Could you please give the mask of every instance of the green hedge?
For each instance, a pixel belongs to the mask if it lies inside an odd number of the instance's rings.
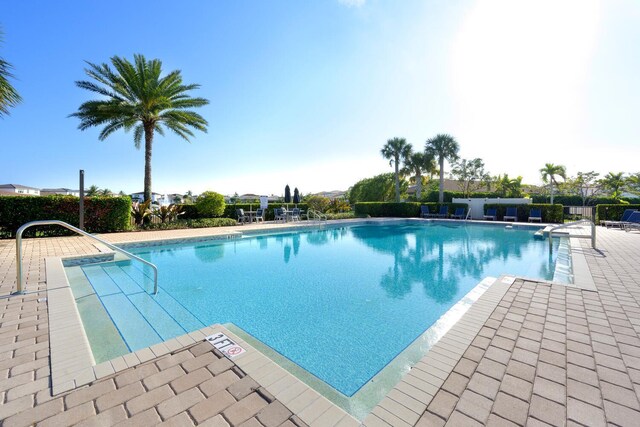
[[[542,215],[542,222],[551,223],[563,223],[564,219],[563,212],[563,205],[557,204],[552,205],[550,204],[533,203],[531,204],[520,204],[516,205],[500,204],[485,204],[484,207],[485,213],[488,208],[496,208],[498,220],[503,220],[507,207],[517,206],[517,213],[518,221],[523,222],[527,222],[529,217],[529,213],[532,208],[540,208]]]
[[[404,218],[420,216],[421,205],[429,206],[431,212],[438,212],[441,204],[437,203],[428,203],[406,202],[399,203],[389,202],[362,202],[356,203],[354,208],[356,216],[385,217],[400,217]],[[456,208],[461,207],[468,208],[467,204],[442,203],[446,205],[450,214],[455,212]]]
[[[149,224],[144,226],[143,229],[148,230],[171,230],[176,229],[199,228],[204,228],[228,226],[232,226],[237,224],[236,219],[226,218],[201,218],[199,219],[180,219],[172,222],[166,223]]]
[[[633,209],[640,210],[640,204],[636,204],[632,205],[628,204],[600,204],[596,206],[596,225],[601,221],[610,220],[619,221],[623,214],[626,209]]]
[[[0,196],[0,238],[14,238],[18,228],[27,222],[39,220],[60,220],[77,227],[79,223],[79,198],[72,196]],[[85,231],[92,233],[102,233],[130,230],[131,199],[127,197],[87,197],[84,204],[85,208]],[[59,226],[44,226],[31,228],[24,233],[24,237],[46,237],[68,235],[73,233]]]
[[[469,198],[464,192],[458,191],[443,191],[443,203],[451,203],[453,198]],[[439,191],[430,191],[422,195],[422,200],[425,202],[439,202]],[[492,192],[472,192],[470,197],[477,198],[494,198],[501,197],[498,193]]]
[[[575,195],[554,195],[554,204],[561,204],[565,206],[582,206],[583,202],[582,197]],[[610,197],[597,197],[589,199],[588,206],[593,206],[601,204],[608,204],[613,205],[622,204],[621,200]],[[547,203],[550,198],[549,196],[537,195],[532,196],[533,203]],[[640,198],[625,198],[621,199],[631,203],[640,203]]]
[[[260,206],[258,202],[250,204],[246,203],[226,204],[222,217],[227,218],[237,219],[236,209],[253,210],[253,211],[257,210]],[[198,219],[203,217],[197,210],[196,205],[181,205],[184,213],[179,217],[182,219]],[[274,220],[274,209],[288,205],[284,203],[269,203],[265,218],[267,220]],[[300,203],[296,206],[306,211],[308,207],[306,203]],[[289,202],[288,206],[290,210],[297,205]]]

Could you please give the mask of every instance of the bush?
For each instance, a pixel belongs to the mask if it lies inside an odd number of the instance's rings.
[[[199,219],[181,219],[168,223],[164,223],[148,224],[143,227],[144,230],[170,230],[177,229],[200,228],[220,227],[227,226],[232,226],[237,224],[236,220],[228,218],[203,218]]]
[[[218,217],[222,216],[225,210],[225,205],[224,196],[218,193],[210,191],[206,191],[201,194],[198,198],[196,202],[196,209],[198,213],[201,217],[205,217],[209,218],[214,217]]]
[[[353,211],[349,211],[351,212],[331,213],[327,213],[327,219],[332,220],[352,219],[357,217]]]
[[[371,178],[367,178],[357,182],[347,191],[349,203],[368,202],[392,202],[395,198],[395,173],[384,173]],[[400,192],[401,198],[405,197],[408,186],[408,183],[404,180],[400,180]]]
[[[201,218],[201,217],[198,212],[196,205],[192,204],[180,204],[182,205],[178,205],[182,210],[183,214],[181,215],[181,219],[194,219]]]
[[[323,213],[327,212],[329,209],[331,204],[331,200],[327,197],[317,196],[313,196],[305,200],[309,208]]]
[[[386,217],[400,217],[404,218],[420,216],[420,206],[424,205],[428,206],[432,212],[436,211],[440,209],[440,204],[436,203],[428,203],[406,202],[401,203],[383,202],[364,202],[360,203],[356,203],[354,211],[356,216]],[[467,204],[442,203],[448,207],[449,214],[455,212],[455,208],[462,207],[467,208]]]
[[[443,203],[451,203],[453,198],[469,198],[469,197],[478,198],[496,198],[501,196],[497,193],[493,192],[473,192],[467,197],[464,192],[454,191],[443,191]],[[422,195],[422,202],[438,202],[439,198],[439,191],[430,191]]]
[[[0,238],[14,238],[18,228],[27,222],[39,220],[60,220],[77,227],[79,226],[79,198],[72,196],[0,196]],[[92,233],[103,233],[130,230],[130,221],[131,201],[130,197],[85,197],[85,231]],[[31,228],[24,233],[24,237],[47,237],[69,235],[74,233],[59,226],[44,226]]]
[[[559,204],[549,205],[551,204],[545,204],[534,203],[530,204],[523,204],[515,205],[517,207],[517,221],[524,222],[528,221],[529,215],[531,208],[540,208],[542,215],[542,222],[553,223],[563,223],[564,219],[563,212],[563,205]],[[502,220],[506,212],[507,207],[512,207],[514,205],[500,204],[484,204],[484,210],[491,208],[496,208],[498,220]]]
[[[598,204],[596,207],[596,225],[601,221],[610,220],[619,221],[623,214],[626,209],[640,209],[640,204]]]

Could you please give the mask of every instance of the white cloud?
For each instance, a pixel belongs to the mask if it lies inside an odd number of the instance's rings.
[[[361,7],[365,4],[366,0],[338,0],[341,4],[346,6],[349,7]]]

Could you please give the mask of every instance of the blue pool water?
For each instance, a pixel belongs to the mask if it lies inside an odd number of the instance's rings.
[[[485,277],[507,274],[546,279],[553,278],[554,260],[549,257],[548,242],[533,239],[534,230],[522,230],[484,225],[404,223],[399,225],[364,225],[249,237],[222,242],[214,241],[128,249],[158,266],[160,292],[155,296],[149,294],[152,288],[151,274],[135,262],[115,262],[82,266],[84,273],[130,349],[136,350],[214,323],[233,323],[347,396],[351,396]]]

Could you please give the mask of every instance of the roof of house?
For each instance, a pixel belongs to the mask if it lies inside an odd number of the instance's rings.
[[[29,196],[34,196],[32,195],[31,195],[23,193],[17,193],[14,191],[10,191],[0,190],[0,196],[14,196],[18,197]]]
[[[43,192],[79,192],[79,190],[70,189],[66,188],[49,188],[45,189],[41,189],[40,191]]]
[[[0,184],[0,189],[4,189],[9,188],[16,189],[35,190],[40,190],[37,188],[15,184],[2,184],[1,186]]]

